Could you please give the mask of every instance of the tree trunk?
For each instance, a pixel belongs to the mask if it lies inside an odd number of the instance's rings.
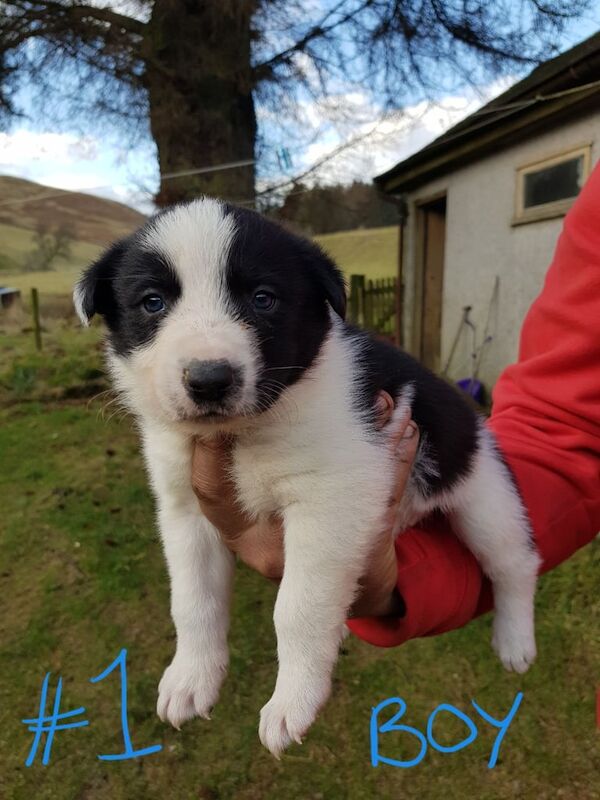
[[[149,96],[151,132],[157,146],[161,180],[156,202],[160,207],[207,193],[234,202],[254,199],[254,165],[168,179],[163,178],[166,174],[255,158],[256,120],[252,94],[253,86],[250,59],[251,21],[257,0],[155,0],[144,43],[146,68],[145,81]]]

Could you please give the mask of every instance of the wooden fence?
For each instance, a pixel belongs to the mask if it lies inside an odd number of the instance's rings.
[[[350,275],[350,289],[348,315],[348,321],[392,340],[395,344],[400,345],[400,316],[399,312],[400,298],[398,288],[398,282],[396,278],[389,278],[374,280],[366,280],[365,275]]]

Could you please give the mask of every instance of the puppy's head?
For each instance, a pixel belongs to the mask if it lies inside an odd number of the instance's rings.
[[[104,317],[109,333],[109,358],[119,388],[124,390],[134,410],[164,421],[230,427],[238,420],[263,412],[311,366],[330,327],[330,309],[343,318],[345,311],[345,286],[339,270],[315,244],[294,235],[256,213],[205,198],[161,212],[132,236],[114,245],[84,273],[74,292],[75,305],[84,324],[96,313]]]

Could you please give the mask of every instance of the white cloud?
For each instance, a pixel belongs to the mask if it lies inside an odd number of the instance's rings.
[[[9,133],[0,133],[0,172],[32,180],[44,185],[66,190],[87,192],[134,205],[147,213],[149,209],[148,197],[142,197],[138,184],[142,182],[132,180],[132,174],[145,175],[147,185],[153,186],[155,177],[148,174],[148,165],[153,159],[145,150],[128,151],[118,150],[93,137],[47,131],[38,132],[22,128]]]
[[[0,165],[7,168],[27,166],[34,162],[51,162],[55,164],[71,164],[77,161],[96,159],[98,150],[97,143],[90,137],[78,137],[72,134],[45,132],[38,133],[24,129],[20,129],[12,133],[0,133]]]
[[[50,172],[44,176],[44,185],[71,191],[87,191],[102,188],[98,186],[98,176],[93,174],[83,175],[74,174],[67,172]]]
[[[88,136],[80,138],[68,145],[68,156],[75,160],[93,160],[97,158],[98,154],[98,145],[97,140]]]
[[[495,82],[480,92],[469,91],[462,95],[448,96],[435,103],[422,102],[382,117],[367,95],[355,92],[315,102],[306,102],[298,109],[307,141],[314,138],[295,159],[290,175],[269,175],[260,180],[263,186],[275,184],[293,174],[298,174],[325,160],[323,164],[307,179],[307,183],[349,182],[355,179],[367,181],[420,149],[507,88],[514,81],[504,79]]]

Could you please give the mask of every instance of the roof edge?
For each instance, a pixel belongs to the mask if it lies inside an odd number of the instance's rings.
[[[471,161],[484,156],[491,144],[500,145],[506,134],[520,131],[522,139],[528,125],[532,124],[532,134],[536,128],[535,123],[541,118],[547,121],[560,113],[573,115],[590,104],[590,97],[600,96],[600,31],[570,50],[539,66],[528,76],[451,128],[428,145],[374,178],[374,182],[383,192],[390,193],[415,187],[439,175],[443,160],[444,172],[465,161],[465,148],[470,151]],[[542,100],[539,96],[542,86],[548,93],[557,93],[557,97]]]

